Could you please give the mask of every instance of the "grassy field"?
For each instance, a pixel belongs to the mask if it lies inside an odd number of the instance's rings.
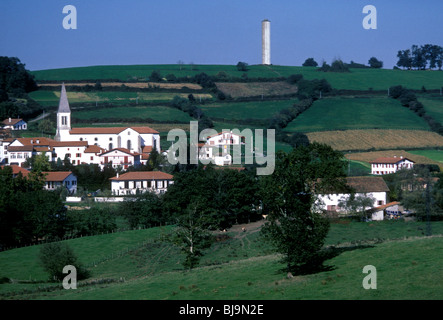
[[[125,104],[133,103],[154,102],[169,102],[176,96],[187,98],[190,93],[160,92],[127,92],[123,91],[101,92],[96,91],[92,92],[69,92],[68,90],[67,95],[70,103],[95,103],[100,104],[100,103]],[[60,91],[45,91],[41,90],[30,93],[30,97],[39,103],[44,106],[58,106],[60,95]],[[212,99],[212,95],[208,94],[199,94],[195,94],[196,99],[202,98],[203,99]]]
[[[424,120],[406,108],[402,107],[398,101],[385,97],[363,97],[359,98],[339,97],[333,97],[331,98],[325,98],[317,101],[307,110],[289,124],[284,130],[287,131],[309,132],[326,130],[330,131],[337,130],[376,129],[400,129],[429,130],[429,127]]]
[[[443,222],[432,222],[433,237],[423,238],[424,222],[384,221],[367,223],[348,222],[344,223],[333,223],[325,244],[337,248],[324,263],[325,269],[319,272],[287,279],[279,259],[259,237],[260,223],[246,224],[246,232],[242,232],[239,225],[228,230],[228,238],[217,242],[206,252],[199,267],[190,272],[184,270],[180,263],[182,257],[176,249],[162,242],[153,241],[171,230],[171,227],[129,231],[70,240],[68,242],[83,263],[89,267],[93,274],[92,279],[114,279],[114,282],[84,285],[75,290],[63,290],[43,291],[43,287],[54,287],[54,283],[45,282],[46,276],[37,260],[39,245],[0,252],[0,276],[15,279],[15,283],[0,284],[0,299],[95,299],[106,300],[127,299],[174,300],[189,299],[194,300],[243,299],[248,300],[275,299],[279,300],[294,299],[401,299],[441,299],[443,292],[441,269],[443,262],[437,252],[443,249]],[[362,289],[363,267],[370,264],[377,268],[377,290],[366,290]]]
[[[282,81],[277,81],[275,82],[252,82],[242,83],[224,82],[220,82],[216,83],[217,88],[225,94],[234,98],[256,96],[288,95],[296,94],[298,90],[296,85],[289,84],[288,82]]]
[[[428,149],[424,150],[413,150],[409,151],[409,153],[414,155],[424,157],[428,159],[430,159],[441,164],[443,164],[443,151],[439,149]]]
[[[174,108],[163,106],[141,106],[137,107],[120,107],[92,109],[86,110],[87,111],[76,110],[72,114],[72,120],[79,119],[85,120],[92,119],[101,119],[110,118],[121,119],[122,122],[129,119],[137,121],[133,119],[148,119],[148,118],[159,121],[169,121],[174,120],[188,123],[193,120],[195,120],[186,113]]]
[[[271,118],[276,113],[283,109],[291,107],[296,101],[294,98],[290,100],[270,101],[235,102],[221,103],[214,103],[203,105],[201,107],[205,114],[212,118],[216,118],[225,119],[225,121],[234,120],[259,119],[264,120]]]
[[[271,65],[273,66],[251,65],[246,73],[249,78],[265,78],[286,77],[293,74],[301,74],[307,79],[326,79],[335,89],[366,90],[388,90],[389,86],[402,85],[411,89],[420,90],[423,86],[427,89],[440,89],[443,82],[443,73],[436,71],[411,71],[380,69],[353,69],[348,73],[331,73],[319,72],[315,67],[283,66]],[[210,75],[215,75],[221,71],[232,77],[241,77],[245,72],[237,70],[236,65],[185,65],[181,66],[177,65],[131,65],[109,66],[96,66],[32,71],[37,81],[42,80],[56,81],[67,80],[82,80],[115,79],[122,81],[135,80],[147,80],[152,72],[157,69],[163,77],[171,73],[178,77],[192,76],[204,72]]]
[[[433,96],[427,95],[425,96],[418,96],[418,101],[422,103],[425,109],[427,114],[429,114],[432,118],[441,123],[443,122],[443,97],[441,96]]]
[[[443,137],[434,132],[414,130],[345,130],[341,131],[332,131],[316,132],[306,133],[311,142],[316,142],[328,144],[334,149],[346,152],[349,151],[374,150],[407,149],[424,149],[439,148],[443,147]]]

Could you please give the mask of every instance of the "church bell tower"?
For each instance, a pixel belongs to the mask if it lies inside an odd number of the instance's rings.
[[[62,85],[60,98],[59,105],[57,113],[57,129],[55,139],[57,141],[69,141],[69,137],[71,128],[71,113],[68,100],[66,91],[64,83]]]

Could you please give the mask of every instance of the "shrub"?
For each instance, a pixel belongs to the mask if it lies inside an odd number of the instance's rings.
[[[89,271],[85,269],[77,259],[73,251],[66,243],[62,242],[52,242],[42,246],[39,253],[39,259],[44,269],[49,275],[49,280],[61,280],[66,276],[63,273],[63,268],[68,265],[76,266],[77,272],[77,280],[85,279],[89,277]]]

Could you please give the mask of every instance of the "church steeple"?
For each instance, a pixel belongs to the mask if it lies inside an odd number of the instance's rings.
[[[57,132],[55,138],[56,141],[66,141],[69,136],[69,132],[71,129],[71,113],[67,96],[66,89],[64,83],[62,85],[57,116]]]
[[[58,110],[58,113],[71,113],[67,96],[66,89],[64,83],[62,83],[61,93],[60,98]]]

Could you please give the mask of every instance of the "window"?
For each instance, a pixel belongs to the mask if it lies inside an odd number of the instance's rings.
[[[163,188],[163,181],[158,181],[157,184],[157,188]]]
[[[96,137],[95,136],[94,141],[98,141],[98,138]]]
[[[76,156],[78,158],[82,157],[81,156],[81,153],[77,153]]]
[[[131,146],[132,148],[131,144],[131,140],[128,140],[127,143],[127,149],[130,150],[131,150]]]

